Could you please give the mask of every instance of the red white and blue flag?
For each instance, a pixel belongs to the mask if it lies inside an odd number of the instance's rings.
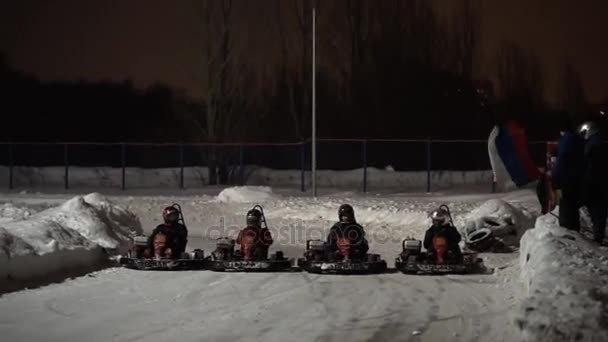
[[[531,156],[528,149],[528,141],[524,130],[516,121],[510,121],[501,126],[495,126],[490,135],[488,142],[489,155],[496,183],[499,188],[505,189],[510,187],[509,185],[513,184],[518,187],[522,187],[539,179],[540,173]]]

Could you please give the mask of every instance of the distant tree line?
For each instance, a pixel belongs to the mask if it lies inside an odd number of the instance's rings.
[[[541,62],[534,54],[512,42],[504,42],[495,57],[497,84],[475,80],[474,71],[479,61],[481,20],[478,12],[479,0],[463,0],[459,9],[449,15],[439,15],[431,1],[419,0],[398,1],[356,0],[263,0],[268,16],[261,19],[279,39],[273,41],[276,61],[265,79],[261,81],[254,70],[259,67],[244,54],[237,52],[238,37],[244,33],[234,25],[247,11],[236,11],[247,1],[231,0],[201,0],[201,23],[204,34],[200,43],[203,54],[202,70],[205,95],[201,98],[188,97],[183,92],[161,84],[138,90],[131,82],[44,82],[12,69],[5,59],[0,60],[0,82],[5,130],[4,140],[21,141],[141,141],[176,142],[299,141],[310,137],[312,96],[311,91],[312,7],[317,9],[317,107],[319,136],[330,138],[422,138],[485,139],[493,125],[508,119],[521,120],[534,139],[552,137],[560,114],[550,112],[543,100],[544,78]],[[581,117],[587,109],[585,93],[576,71],[566,64],[560,83],[561,116]]]
[[[461,0],[457,9],[449,14],[439,15],[432,1],[418,0],[396,1],[356,0],[264,0],[266,10],[274,8],[266,13],[265,22],[279,38],[273,43],[279,57],[271,71],[272,77],[261,82],[255,76],[256,64],[246,53],[239,53],[237,43],[241,31],[231,23],[243,19],[237,8],[247,2],[236,0],[202,0],[201,21],[205,33],[201,45],[207,58],[202,71],[206,76],[207,96],[202,99],[184,99],[184,104],[177,114],[191,124],[188,136],[205,141],[247,140],[288,141],[308,139],[311,133],[311,110],[312,8],[316,8],[317,36],[317,108],[319,136],[336,138],[437,138],[484,139],[493,125],[512,119],[521,121],[533,138],[544,139],[554,137],[560,121],[567,116],[577,120],[587,114],[588,106],[580,78],[574,69],[566,63],[559,86],[560,110],[549,110],[544,100],[545,78],[541,62],[535,54],[510,41],[504,41],[493,58],[496,76],[496,83],[475,79],[475,69],[480,59],[480,31],[479,0]]]
[[[60,141],[130,142],[143,141],[178,141],[184,139],[181,124],[175,117],[174,104],[175,100],[173,89],[159,84],[145,89],[136,89],[130,81],[118,82],[91,82],[87,81],[67,82],[42,82],[32,76],[13,70],[4,62],[0,62],[0,92],[2,97],[3,127],[3,141],[55,142]]]

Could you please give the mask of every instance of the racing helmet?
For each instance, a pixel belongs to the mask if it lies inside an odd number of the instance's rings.
[[[353,223],[356,221],[355,218],[354,210],[352,206],[348,204],[342,204],[339,208],[338,212],[339,220],[340,222],[345,223]]]
[[[600,129],[599,128],[599,127],[595,122],[591,121],[587,121],[580,125],[577,130],[580,135],[586,140],[587,140],[592,136],[598,133]]]
[[[248,211],[246,219],[246,223],[248,227],[252,227],[259,228],[261,227],[262,218],[262,214],[260,210],[256,209],[252,209]]]
[[[450,220],[449,214],[445,208],[441,207],[431,212],[429,216],[431,218],[433,225],[439,226],[449,224]]]
[[[175,224],[179,222],[180,215],[179,211],[176,207],[172,206],[168,206],[170,207],[166,207],[163,211],[163,219],[166,224]]]

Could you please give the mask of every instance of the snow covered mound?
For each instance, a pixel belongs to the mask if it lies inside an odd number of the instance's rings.
[[[494,236],[499,237],[508,245],[517,245],[525,231],[534,226],[534,215],[524,208],[513,205],[501,199],[491,199],[469,213],[464,220],[464,229],[465,235],[469,235],[475,231],[482,228],[488,228],[492,230]]]
[[[25,219],[32,215],[32,210],[25,208],[17,207],[10,203],[6,203],[0,206],[0,224],[8,222],[21,220]]]
[[[230,203],[251,203],[264,202],[272,199],[276,196],[272,192],[272,188],[265,186],[243,186],[241,187],[235,187],[227,188],[222,191],[218,194],[217,199],[219,202]]]
[[[63,272],[85,268],[94,268],[108,259],[104,249],[109,249],[121,252],[126,250],[131,233],[141,233],[141,226],[137,217],[131,213],[109,202],[101,195],[94,193],[83,197],[77,196],[58,207],[51,208],[17,221],[3,223],[0,229],[0,284],[10,280],[30,280],[54,277]]]
[[[559,227],[556,216],[546,215],[537,219],[535,228],[526,232],[521,241],[521,252],[520,256],[521,276],[528,294],[516,313],[516,323],[526,341],[608,341],[608,250],[590,242],[579,234]]]

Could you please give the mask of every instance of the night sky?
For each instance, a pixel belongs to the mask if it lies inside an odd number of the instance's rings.
[[[48,1],[20,0],[16,1],[3,1],[0,5],[0,48],[16,68],[35,74],[44,80],[108,79],[115,80],[131,79],[138,85],[144,86],[159,81],[185,90],[194,95],[201,94],[201,55],[200,2],[195,0],[168,1],[164,0],[60,0]],[[509,39],[537,53],[543,62],[546,83],[545,95],[550,102],[556,102],[555,80],[564,62],[570,61],[581,75],[589,100],[593,102],[606,101],[608,97],[605,84],[608,80],[608,52],[606,19],[608,15],[608,0],[535,0],[482,0],[480,13],[482,22],[482,48],[476,72],[479,78],[493,78],[493,60],[497,48],[504,39]],[[275,1],[243,1],[234,24],[239,30],[240,46],[262,74],[269,69],[277,55],[275,21],[268,18],[275,8]],[[440,1],[441,9],[447,11],[459,1]]]

